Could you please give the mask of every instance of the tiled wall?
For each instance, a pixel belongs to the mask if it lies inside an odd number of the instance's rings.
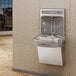
[[[13,8],[14,13],[13,11],[14,17],[13,16],[14,21],[13,19],[14,31],[14,61],[13,65],[14,65],[13,67],[15,68],[27,70],[32,71],[40,72],[45,73],[50,73],[48,74],[52,73],[62,76],[76,76],[76,71],[75,73],[76,67],[75,69],[76,65],[76,34],[75,36],[76,30],[76,6],[75,8],[76,4],[76,1],[74,0],[17,0],[19,1],[15,0],[14,0],[13,5],[14,3]],[[66,14],[65,18],[66,36],[65,50],[64,51],[65,59],[64,63],[65,63],[64,67],[54,66],[42,64],[39,64],[38,60],[38,56],[36,47],[34,46],[33,39],[40,31],[39,18],[39,12],[40,8],[65,8]]]

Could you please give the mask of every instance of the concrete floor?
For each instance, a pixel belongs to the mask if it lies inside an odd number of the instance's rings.
[[[0,37],[0,76],[35,76],[37,75],[25,74],[12,71],[12,67],[13,55],[13,37],[11,36],[2,36],[4,37]]]

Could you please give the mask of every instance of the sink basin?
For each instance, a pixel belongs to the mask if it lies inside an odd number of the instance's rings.
[[[44,45],[50,46],[54,47],[52,46],[62,46],[63,42],[64,42],[64,38],[61,36],[48,35],[38,35],[35,39],[34,37],[34,42],[35,40],[36,44],[41,45],[45,46]]]
[[[42,40],[49,41],[53,41],[58,42],[59,39],[61,39],[54,36],[55,35],[51,35],[49,36],[39,36],[39,39]]]

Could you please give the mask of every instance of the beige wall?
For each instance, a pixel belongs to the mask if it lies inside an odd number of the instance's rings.
[[[14,61],[13,66],[14,68],[23,69],[25,70],[39,72],[46,73],[51,74],[49,73],[59,74],[61,76],[76,76],[76,67],[75,69],[76,65],[76,36],[75,37],[76,29],[76,7],[75,9],[76,5],[76,0],[17,0],[19,1],[15,0],[14,1],[13,9],[14,13],[13,11],[14,17],[13,16],[14,21],[13,19],[14,31]],[[37,50],[35,46],[34,47],[33,38],[40,32],[39,17],[39,12],[40,8],[65,8],[66,10],[66,22],[65,20],[66,24],[65,26],[66,28],[66,38],[65,51],[64,49],[65,55],[64,53],[65,57],[65,62],[64,60],[65,64],[64,67],[54,66],[42,64],[39,64],[38,59]]]

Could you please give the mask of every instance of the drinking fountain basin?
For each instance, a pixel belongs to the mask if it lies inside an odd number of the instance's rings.
[[[35,38],[34,39],[35,43],[40,46],[46,46],[57,47],[62,46],[64,41],[64,37],[60,36],[48,35],[39,35]]]
[[[59,36],[51,35],[38,35],[38,36],[34,38],[34,41],[37,46],[38,52],[39,61],[40,63],[49,64],[58,65],[63,66],[63,62],[62,51],[61,52],[64,40],[64,37],[57,35]]]

